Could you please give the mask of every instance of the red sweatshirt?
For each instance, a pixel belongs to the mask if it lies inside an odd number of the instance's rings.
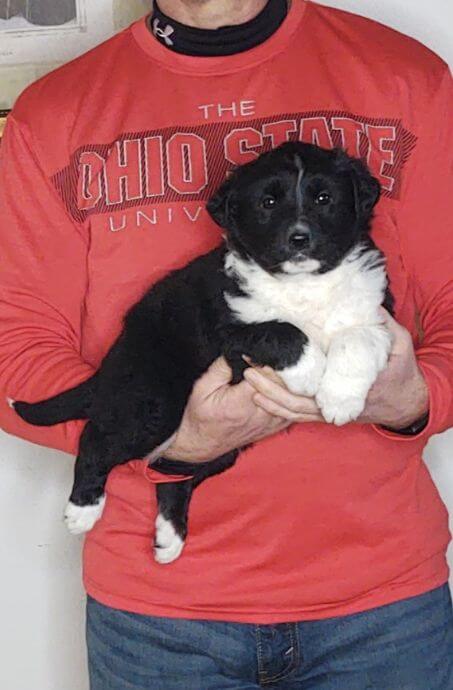
[[[153,39],[143,20],[26,89],[13,110],[1,148],[0,215],[2,260],[0,270],[0,424],[9,433],[75,454],[82,421],[41,429],[25,424],[8,408],[3,396],[36,401],[81,382],[95,369],[119,332],[124,311],[157,279],[220,242],[220,234],[205,212],[204,203],[232,165],[252,160],[263,150],[288,139],[300,139],[326,146],[345,146],[350,153],[365,156],[384,189],[372,230],[375,241],[386,252],[398,319],[416,338],[415,313],[419,311],[425,338],[416,344],[418,359],[430,390],[430,421],[417,437],[401,437],[368,425],[299,424],[244,451],[234,468],[204,483],[193,495],[188,540],[182,557],[171,565],[157,565],[151,552],[156,509],[153,477],[137,459],[114,470],[109,477],[105,514],[85,540],[84,570],[87,592],[107,605],[147,614],[264,623],[320,618],[352,613],[425,592],[448,580],[445,552],[449,539],[446,512],[421,457],[428,438],[453,424],[453,313],[451,189],[452,89],[448,68],[434,55],[414,41],[369,20],[300,0],[294,0],[286,21],[266,43],[236,56],[198,59],[173,53]]]

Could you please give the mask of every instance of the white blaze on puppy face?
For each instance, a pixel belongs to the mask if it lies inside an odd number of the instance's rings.
[[[298,175],[296,185],[296,196],[298,208],[301,208],[302,204],[301,182],[305,172],[305,169],[301,159],[298,155],[295,155],[295,166],[298,171]]]

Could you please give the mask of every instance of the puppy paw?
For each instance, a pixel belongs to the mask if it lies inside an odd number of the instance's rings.
[[[316,395],[316,400],[319,407],[326,422],[340,426],[353,421],[357,419],[363,410],[365,405],[365,400],[361,397],[357,397],[333,396],[321,388]]]
[[[184,546],[184,542],[177,533],[171,521],[167,520],[160,514],[156,517],[156,531],[154,551],[154,556],[156,561],[161,564],[167,564],[172,562],[177,559],[180,555]]]
[[[95,504],[82,506],[78,506],[71,502],[68,503],[64,514],[64,521],[70,533],[74,535],[82,534],[91,530],[95,523],[99,520],[102,515],[105,503],[105,496],[102,496]]]
[[[281,377],[290,391],[296,394],[312,397],[316,394],[320,386],[326,367],[326,357],[320,348],[315,344],[310,341],[305,347],[302,355],[297,363],[278,372]]]

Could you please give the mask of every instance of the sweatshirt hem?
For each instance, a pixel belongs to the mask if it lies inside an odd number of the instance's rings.
[[[180,608],[167,605],[141,601],[106,592],[96,584],[88,577],[84,577],[84,583],[87,594],[94,599],[105,606],[138,614],[159,617],[228,622],[260,625],[320,620],[359,614],[374,609],[427,593],[448,583],[448,569],[442,575],[420,583],[403,586],[391,587],[380,593],[373,592],[373,594],[340,606],[336,605],[328,605],[328,607],[309,607],[305,609],[281,612],[239,612],[231,610],[217,610]]]

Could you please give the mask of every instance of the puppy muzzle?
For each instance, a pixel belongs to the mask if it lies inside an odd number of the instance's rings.
[[[305,251],[309,250],[311,242],[311,231],[307,224],[299,221],[288,229],[287,238],[287,245],[291,255],[303,253]]]

